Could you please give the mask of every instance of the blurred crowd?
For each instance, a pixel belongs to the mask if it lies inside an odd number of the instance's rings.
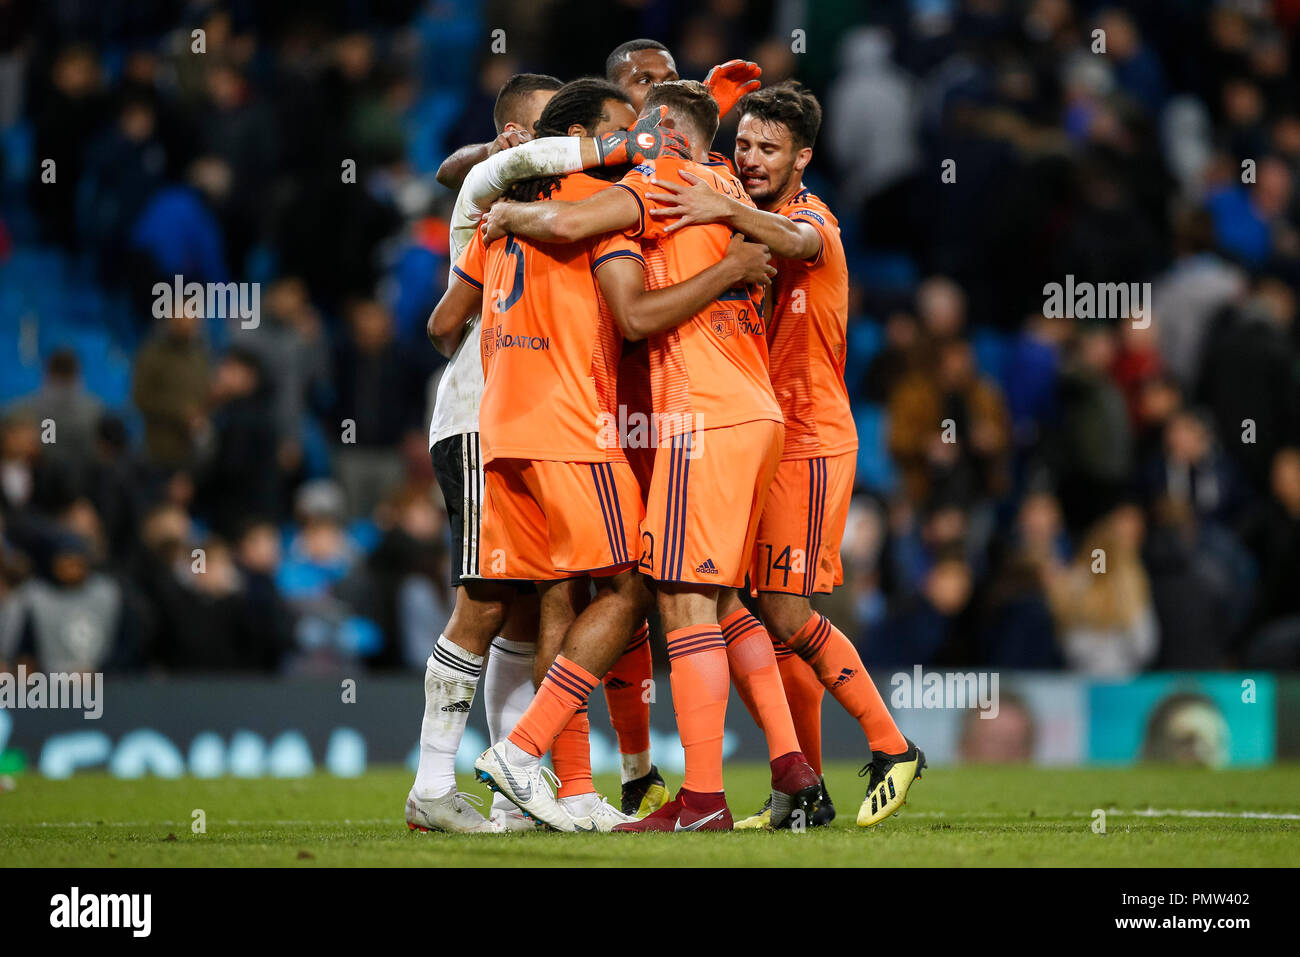
[[[862,441],[856,498],[844,539],[846,585],[821,603],[874,667],[946,664],[1126,675],[1148,669],[1300,666],[1300,328],[1295,321],[1300,262],[1300,109],[1292,62],[1300,50],[1300,3],[1293,0],[899,0],[891,1],[543,0],[531,4],[442,1],[0,3],[0,333],[20,345],[9,361],[40,365],[39,387],[3,390],[0,414],[0,664],[32,659],[45,668],[326,673],[354,667],[421,668],[450,611],[446,519],[428,463],[427,422],[441,361],[423,338],[423,322],[446,281],[449,194],[432,175],[453,148],[491,138],[495,89],[520,69],[571,77],[598,71],[615,44],[640,35],[666,41],[687,78],[735,55],[758,60],[768,82],[794,75],[821,96],[827,115],[807,182],[839,212],[853,279],[847,378]],[[120,396],[89,386],[99,361],[56,298],[37,311],[24,304],[29,255],[58,262],[69,303],[93,296],[131,370]],[[259,322],[155,314],[155,282],[258,282]],[[1044,315],[1047,283],[1151,283],[1150,313],[1074,319]],[[491,53],[491,30],[505,23],[505,52]],[[45,157],[57,157],[57,179],[41,180]],[[729,151],[735,117],[714,145]]]

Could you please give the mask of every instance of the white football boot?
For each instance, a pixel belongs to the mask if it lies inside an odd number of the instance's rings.
[[[493,807],[490,816],[490,820],[496,823],[506,832],[521,832],[539,830],[540,824],[512,805],[507,808]]]
[[[576,831],[584,831],[611,832],[616,825],[635,821],[637,817],[625,814],[607,802],[603,795],[592,793],[561,799],[560,803],[573,817]]]
[[[477,779],[503,795],[528,815],[542,824],[558,831],[573,832],[575,828],[573,819],[561,806],[554,793],[559,783],[553,772],[539,763],[528,766],[512,764],[506,759],[504,742],[484,750],[474,762]]]
[[[405,813],[405,819],[410,830],[473,834],[488,833],[503,833],[505,829],[498,823],[484,816],[470,804],[483,805],[482,798],[453,790],[441,796],[427,799],[419,799],[413,790],[408,794]]]

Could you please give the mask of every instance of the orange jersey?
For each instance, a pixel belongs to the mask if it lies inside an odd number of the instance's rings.
[[[570,244],[539,243],[510,236],[487,247],[479,230],[465,249],[453,270],[460,279],[483,290],[481,348],[485,383],[480,406],[480,429],[484,462],[505,458],[577,462],[624,461],[617,434],[617,374],[623,338],[599,293],[594,273],[602,263],[624,256],[641,261],[640,245],[617,233]],[[582,200],[611,184],[582,173],[563,178],[548,200]]]
[[[769,380],[767,346],[761,304],[744,286],[729,290],[675,329],[649,337],[651,388],[659,441],[696,430],[719,428],[757,420],[783,420]],[[661,288],[682,282],[723,259],[733,231],[721,224],[692,225],[671,234],[664,232],[670,221],[651,218],[648,211],[664,204],[647,199],[647,194],[661,191],[652,183],[653,178],[689,185],[679,174],[688,170],[718,190],[752,205],[740,182],[722,165],[705,165],[674,157],[664,157],[635,167],[617,185],[636,197],[640,210],[639,222],[627,234],[641,240],[649,288]]]
[[[848,279],[847,266],[837,220],[823,201],[804,188],[775,211],[797,222],[813,225],[822,241],[818,253],[808,261],[778,260],[774,310],[767,337],[770,354],[770,377],[786,422],[785,461],[837,455],[858,448],[857,436],[844,376],[847,347]]]
[[[734,175],[734,165],[732,159],[718,152],[710,152],[704,165],[709,166],[719,166],[724,168],[730,173]]]

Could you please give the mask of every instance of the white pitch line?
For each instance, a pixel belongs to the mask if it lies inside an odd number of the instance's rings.
[[[234,826],[298,826],[321,825],[373,825],[401,823],[400,819],[394,818],[371,819],[285,820],[280,819],[266,820],[225,820],[212,823]],[[91,821],[39,822],[34,826],[44,827],[137,827],[190,826],[193,821],[150,820],[152,821],[115,821],[95,822]],[[19,824],[14,826],[32,826]]]
[[[1125,810],[1111,808],[1104,811],[1109,816],[1130,816],[1155,818],[1168,817],[1275,820],[1300,820],[1300,813],[1243,811],[1239,812],[1185,809],[1147,809]],[[914,811],[905,809],[899,812],[900,816],[913,817],[946,818],[959,821],[983,818],[1004,819],[1023,819],[1026,812],[972,811],[954,815],[944,811]],[[1092,812],[1071,811],[1071,817],[1091,817]],[[1045,818],[1050,819],[1053,815],[1047,814]]]
[[[1300,814],[1292,814],[1281,811],[1213,811],[1183,810],[1176,807],[1148,807],[1144,809],[1126,811],[1106,806],[1105,813],[1114,818],[1227,818],[1237,820],[1300,820]],[[1005,811],[963,811],[955,816],[947,811],[918,811],[902,810],[899,814],[911,818],[951,818],[955,820],[970,820],[978,818],[1023,818],[1024,811],[1009,813]],[[1069,811],[1072,818],[1092,818],[1092,811]],[[1048,814],[1043,816],[1050,819],[1053,815]]]
[[[1207,810],[1175,809],[1152,809],[1126,811],[1111,809],[1106,810],[1106,814],[1113,816],[1164,817],[1245,819],[1278,820],[1300,820],[1300,813],[1266,812],[1256,812],[1250,811],[1234,812]]]

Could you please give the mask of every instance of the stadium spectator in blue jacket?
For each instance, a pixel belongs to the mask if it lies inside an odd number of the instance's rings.
[[[228,282],[230,277],[225,254],[223,233],[218,219],[209,204],[224,199],[231,187],[231,174],[226,162],[214,157],[201,157],[190,166],[187,184],[161,187],[147,202],[130,231],[130,244],[146,257],[140,267],[141,279],[149,280],[147,288],[152,288],[153,282],[170,281],[176,275],[182,275],[185,282]]]

